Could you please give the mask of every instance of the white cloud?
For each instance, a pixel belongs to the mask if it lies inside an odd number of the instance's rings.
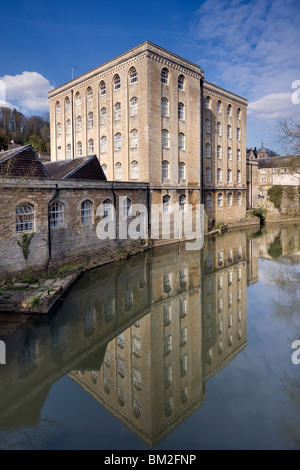
[[[37,72],[32,72],[24,71],[23,73],[14,76],[10,75],[6,75],[0,78],[1,88],[1,94],[0,99],[12,107],[18,107],[22,112],[27,113],[47,111],[49,107],[48,100],[48,92],[54,88],[46,78]]]
[[[280,117],[291,112],[292,106],[291,93],[275,93],[264,96],[261,98],[248,104],[248,110],[249,114],[253,114],[260,118],[267,119],[279,118]]]

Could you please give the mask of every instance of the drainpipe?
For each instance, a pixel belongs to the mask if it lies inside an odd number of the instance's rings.
[[[45,270],[46,269],[48,272],[48,268],[51,260],[52,254],[51,237],[50,218],[50,205],[53,201],[58,195],[59,193],[59,189],[57,183],[56,186],[56,190],[54,195],[50,200],[48,204],[48,259]]]
[[[116,197],[114,185],[113,181],[112,183],[112,186],[113,200],[115,212],[116,217],[117,219],[117,212]],[[116,231],[116,240],[118,240],[117,229]],[[115,221],[116,223],[116,229],[117,227],[117,220]],[[119,209],[120,211],[120,208]]]

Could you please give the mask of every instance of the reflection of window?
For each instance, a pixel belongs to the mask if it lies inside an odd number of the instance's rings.
[[[113,301],[109,301],[111,302],[106,302],[104,305],[104,318],[106,323],[108,323],[113,320],[114,314]]]
[[[218,275],[218,289],[222,289],[223,281],[222,283],[223,279],[222,275]]]
[[[180,269],[179,273],[180,281],[180,287],[186,287],[187,281],[187,270],[185,269]]]
[[[132,346],[133,350],[133,354],[138,357],[142,356],[141,355],[141,342],[139,338],[135,337],[133,337]]]
[[[168,417],[172,415],[173,409],[173,401],[172,397],[170,398],[169,398],[165,404],[165,413],[166,417]]]
[[[168,305],[169,306],[163,305],[163,316],[164,326],[168,326],[170,324],[171,320],[171,307],[172,306]]]
[[[125,292],[125,310],[127,311],[131,309],[133,302],[133,295],[132,290]]]
[[[118,404],[119,402],[120,406],[124,406],[126,398],[125,392],[120,388],[118,388],[117,394],[118,400]]]
[[[170,385],[172,381],[172,367],[170,366],[166,368],[165,371],[164,376],[165,374],[164,380],[165,388],[168,388]]]
[[[164,338],[164,355],[168,355],[171,351],[172,347],[172,339],[171,335],[168,335],[168,336]]]
[[[104,361],[106,366],[109,367],[110,367],[111,363],[110,354],[111,353],[107,350],[105,353]]]
[[[109,394],[110,392],[110,380],[106,377],[104,377],[104,380],[103,387],[106,393]]]
[[[179,299],[179,308],[180,318],[184,318],[186,315],[187,307],[186,309],[187,302],[186,304],[186,299]]]
[[[163,277],[163,289],[165,293],[167,293],[171,291],[170,275],[168,274],[164,274]]]
[[[138,390],[141,390],[141,374],[139,370],[135,368],[133,368],[132,373],[133,379],[133,383],[134,387]]]
[[[186,375],[187,370],[187,366],[188,362],[187,359],[187,355],[184,355],[181,359],[180,364],[181,374],[182,378],[185,374]]]
[[[134,400],[133,409],[133,413],[137,419],[138,418],[141,416],[142,411],[142,407],[141,403],[136,400]]]
[[[118,335],[117,339],[117,343],[120,348],[123,349],[124,349],[125,343],[125,338],[124,333],[120,333],[122,334]]]
[[[187,329],[186,327],[184,328],[180,331],[180,346],[184,346],[186,344],[187,340]]]
[[[123,360],[119,358],[118,360],[117,358],[117,371],[119,375],[123,378],[125,377],[125,365]]]

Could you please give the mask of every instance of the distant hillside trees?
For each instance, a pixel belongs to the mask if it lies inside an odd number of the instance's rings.
[[[18,144],[22,145],[31,144],[37,152],[46,152],[50,153],[50,136],[49,113],[46,113],[42,116],[35,116],[27,117],[15,109],[0,107],[0,150],[7,150],[9,142],[13,141]]]

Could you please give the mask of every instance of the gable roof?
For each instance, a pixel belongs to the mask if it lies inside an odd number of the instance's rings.
[[[277,156],[275,157],[271,157],[258,159],[258,168],[272,168],[291,167],[299,167],[300,169],[300,156]]]
[[[99,161],[96,155],[91,155],[93,156],[88,156],[72,158],[61,160],[49,162],[45,162],[44,165],[48,174],[51,179],[78,179],[101,180],[106,181],[106,177],[103,171]]]
[[[47,178],[49,177],[45,168],[32,146],[30,144],[24,146],[15,148],[4,152],[0,152],[0,167],[4,168],[5,171],[9,172],[9,176],[16,177],[14,176],[37,177]]]

